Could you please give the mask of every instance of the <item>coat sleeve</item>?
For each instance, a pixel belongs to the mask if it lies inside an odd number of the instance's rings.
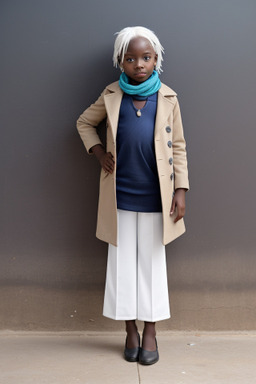
[[[88,153],[91,154],[90,149],[95,145],[99,144],[103,145],[97,133],[96,128],[100,122],[105,119],[107,114],[104,101],[104,96],[106,93],[106,89],[105,89],[95,103],[94,103],[83,112],[80,116],[77,121],[77,128],[81,138],[85,146]]]
[[[187,166],[187,162],[186,143],[184,137],[182,121],[178,99],[176,97],[176,102],[174,106],[173,117],[173,157],[174,171],[175,189],[182,188],[189,189],[188,171]]]

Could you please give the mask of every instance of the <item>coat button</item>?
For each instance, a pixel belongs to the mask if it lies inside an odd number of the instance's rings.
[[[169,133],[171,132],[171,130],[170,126],[167,126],[166,128],[166,132]]]
[[[169,164],[172,165],[173,163],[173,158],[169,158]]]
[[[172,142],[170,141],[169,140],[167,144],[170,149],[172,146]]]
[[[174,174],[173,172],[170,176],[170,179],[173,180],[174,178]]]

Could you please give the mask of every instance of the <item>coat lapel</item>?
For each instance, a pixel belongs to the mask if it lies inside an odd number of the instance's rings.
[[[107,94],[104,96],[105,104],[106,109],[109,121],[113,136],[114,140],[116,140],[117,127],[118,127],[119,112],[121,104],[123,93],[118,84],[118,82],[114,83],[107,87],[111,92]]]
[[[158,136],[161,129],[166,126],[167,120],[173,108],[173,104],[172,97],[168,97],[171,96],[176,96],[177,94],[170,88],[163,84],[162,85],[158,93],[158,99],[157,110],[155,126],[155,139],[158,139]]]

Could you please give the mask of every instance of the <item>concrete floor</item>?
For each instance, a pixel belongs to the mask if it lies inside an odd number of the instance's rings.
[[[125,334],[120,332],[116,333],[76,332],[69,333],[29,332],[2,332],[0,334],[0,384],[103,384],[171,384],[218,384],[251,384],[256,382],[256,333],[227,333],[159,332],[157,337],[159,349],[160,359],[157,364],[150,366],[142,366],[136,363],[128,363],[122,357]]]

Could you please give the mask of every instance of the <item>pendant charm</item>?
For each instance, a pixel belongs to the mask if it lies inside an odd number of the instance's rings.
[[[140,117],[141,117],[141,111],[139,109],[137,112],[137,116]]]

